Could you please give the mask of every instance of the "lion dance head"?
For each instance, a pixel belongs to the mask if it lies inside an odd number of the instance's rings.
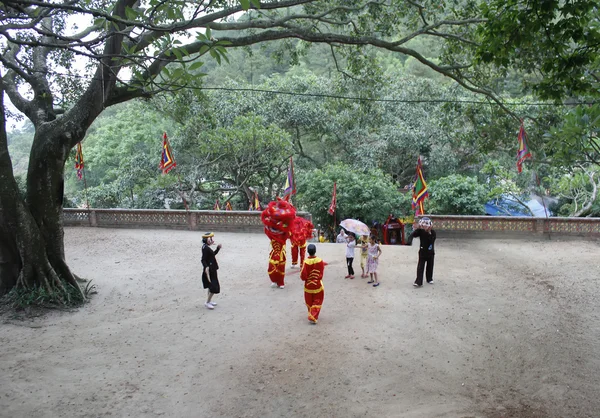
[[[266,209],[262,211],[261,220],[265,226],[264,229],[265,233],[270,239],[278,242],[284,245],[289,236],[292,222],[296,216],[296,210],[292,204],[287,201],[277,197],[277,201],[270,202]]]

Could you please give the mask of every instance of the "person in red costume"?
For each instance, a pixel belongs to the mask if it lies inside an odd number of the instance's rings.
[[[311,324],[317,324],[324,298],[324,288],[322,282],[325,264],[322,259],[316,256],[316,247],[314,244],[310,244],[307,249],[309,256],[304,263],[299,277],[305,282],[304,290],[305,296],[305,301],[308,311],[308,319]]]
[[[297,267],[298,265],[298,255],[300,259],[300,266],[301,268],[304,262],[307,243],[306,240],[312,237],[314,225],[310,221],[301,217],[296,217],[292,222],[290,239],[291,243],[292,263],[292,268]]]
[[[271,281],[271,287],[283,289],[285,286],[284,280],[285,276],[286,252],[285,247],[286,242],[290,235],[291,224],[296,216],[296,209],[287,201],[277,197],[277,201],[270,202],[266,209],[262,212],[261,217],[264,227],[265,234],[271,239],[271,251],[269,257],[269,261],[268,274]]]

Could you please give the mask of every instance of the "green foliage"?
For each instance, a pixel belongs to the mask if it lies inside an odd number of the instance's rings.
[[[35,286],[30,288],[14,287],[3,299],[15,309],[25,309],[34,307],[49,308],[69,308],[81,306],[86,300],[81,291],[68,284],[63,280],[61,280],[61,285],[50,291],[42,286]],[[93,293],[93,287],[86,286],[87,291],[84,295]]]
[[[571,167],[575,165],[600,164],[600,104],[596,104],[589,106],[577,106],[568,113],[561,125],[551,129],[546,136],[547,141],[546,146],[546,152],[557,166]]]
[[[517,68],[527,73],[536,74],[536,79],[532,80],[532,87],[541,97],[560,100],[571,95],[590,95],[598,97],[600,62],[598,55],[600,48],[600,11],[596,0],[549,1],[531,0],[496,0],[481,3],[482,16],[490,20],[484,25],[479,26],[478,31],[481,40],[477,53],[481,62],[490,62],[503,69]]]
[[[141,102],[133,101],[110,109],[92,125],[82,145],[84,157],[86,181],[88,188],[84,191],[84,182],[78,179],[74,169],[67,170],[65,194],[73,198],[78,207],[86,206],[86,198],[91,207],[104,208],[124,207],[137,208],[157,208],[164,207],[164,198],[174,194],[174,177],[161,178],[158,166],[162,151],[162,132],[175,132],[174,123]],[[70,161],[74,161],[74,149]],[[174,150],[176,161],[179,154]]]
[[[554,178],[551,184],[551,191],[562,200],[558,208],[558,216],[600,216],[600,201],[597,190],[600,188],[600,166],[590,166],[585,169],[581,168],[575,169],[569,174]]]
[[[7,133],[8,145],[8,149],[10,154],[15,176],[25,176],[27,172],[29,159],[29,153],[33,142],[34,132],[33,125],[30,123],[26,123],[23,128],[13,130]]]
[[[488,194],[485,186],[478,183],[476,178],[453,174],[452,175],[431,181],[428,185],[429,197],[429,201],[425,200],[425,208],[427,213],[446,215],[481,215],[485,214],[484,207]]]
[[[352,218],[359,219],[370,225],[373,221],[382,222],[392,213],[400,217],[410,213],[410,205],[406,198],[402,197],[390,177],[375,169],[364,171],[357,170],[348,165],[339,163],[334,165],[328,165],[321,169],[297,173],[297,187],[299,191],[294,203],[299,209],[309,211],[312,215],[314,224],[324,230],[332,229],[333,217],[327,213],[331,202],[334,182],[337,182],[337,200],[336,221],[338,222],[346,218]]]
[[[455,98],[472,101],[473,96],[460,94],[455,88],[425,79],[385,75],[381,86],[374,87],[369,97],[385,99],[379,102],[308,96],[302,94],[359,96],[364,93],[361,82],[339,78],[324,79],[308,72],[295,72],[282,76],[273,76],[255,88],[299,93],[294,95],[225,90],[198,95],[187,91],[160,97],[152,103],[156,111],[138,102],[110,110],[94,124],[84,144],[89,189],[88,197],[93,207],[163,208],[168,200],[171,206],[180,200],[178,178],[173,174],[161,176],[157,167],[161,142],[157,137],[164,126],[178,126],[169,129],[173,150],[186,194],[193,207],[211,209],[216,199],[223,200],[239,194],[233,201],[239,209],[247,209],[249,191],[245,186],[258,190],[262,200],[268,201],[279,194],[284,183],[288,157],[292,154],[298,171],[322,168],[328,163],[342,162],[364,172],[377,168],[394,179],[399,188],[409,183],[414,175],[417,156],[424,155],[426,179],[431,180],[454,173],[472,175],[479,172],[490,157],[499,163],[495,170],[504,170],[501,177],[518,181],[517,188],[526,191],[532,178],[524,174],[517,178],[514,163],[517,127],[513,120],[501,117],[496,108],[473,104],[409,103],[415,97]],[[67,172],[69,196],[76,187],[79,207],[84,203],[83,182],[76,180],[74,170]],[[229,81],[226,88],[245,89],[248,84]],[[532,146],[537,144],[536,130],[532,127]],[[406,100],[406,103],[384,101],[392,99]],[[174,119],[166,121],[166,114]]]
[[[15,175],[15,178],[21,199],[25,200],[26,198],[26,188],[27,190],[26,183],[26,175],[24,174],[17,174],[19,175]]]

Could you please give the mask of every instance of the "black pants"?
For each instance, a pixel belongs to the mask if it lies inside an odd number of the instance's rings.
[[[424,253],[419,252],[419,256],[417,270],[417,277],[415,283],[420,286],[423,285],[423,274],[425,268],[425,274],[427,282],[433,281],[434,254],[430,254]],[[425,267],[425,263],[427,266]]]
[[[346,261],[347,259],[348,274],[353,276],[355,273],[352,265],[353,263],[354,258],[348,258],[347,256]]]

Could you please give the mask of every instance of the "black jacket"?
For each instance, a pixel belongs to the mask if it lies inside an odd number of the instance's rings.
[[[202,257],[201,261],[204,268],[208,267],[213,270],[218,270],[218,264],[215,256],[219,252],[220,248],[217,248],[214,252],[210,247],[210,246],[205,243],[202,248]]]
[[[436,232],[432,229],[428,232],[423,229],[415,229],[410,235],[408,240],[411,245],[414,237],[420,237],[420,248],[419,253],[431,255],[435,254],[435,248]]]

